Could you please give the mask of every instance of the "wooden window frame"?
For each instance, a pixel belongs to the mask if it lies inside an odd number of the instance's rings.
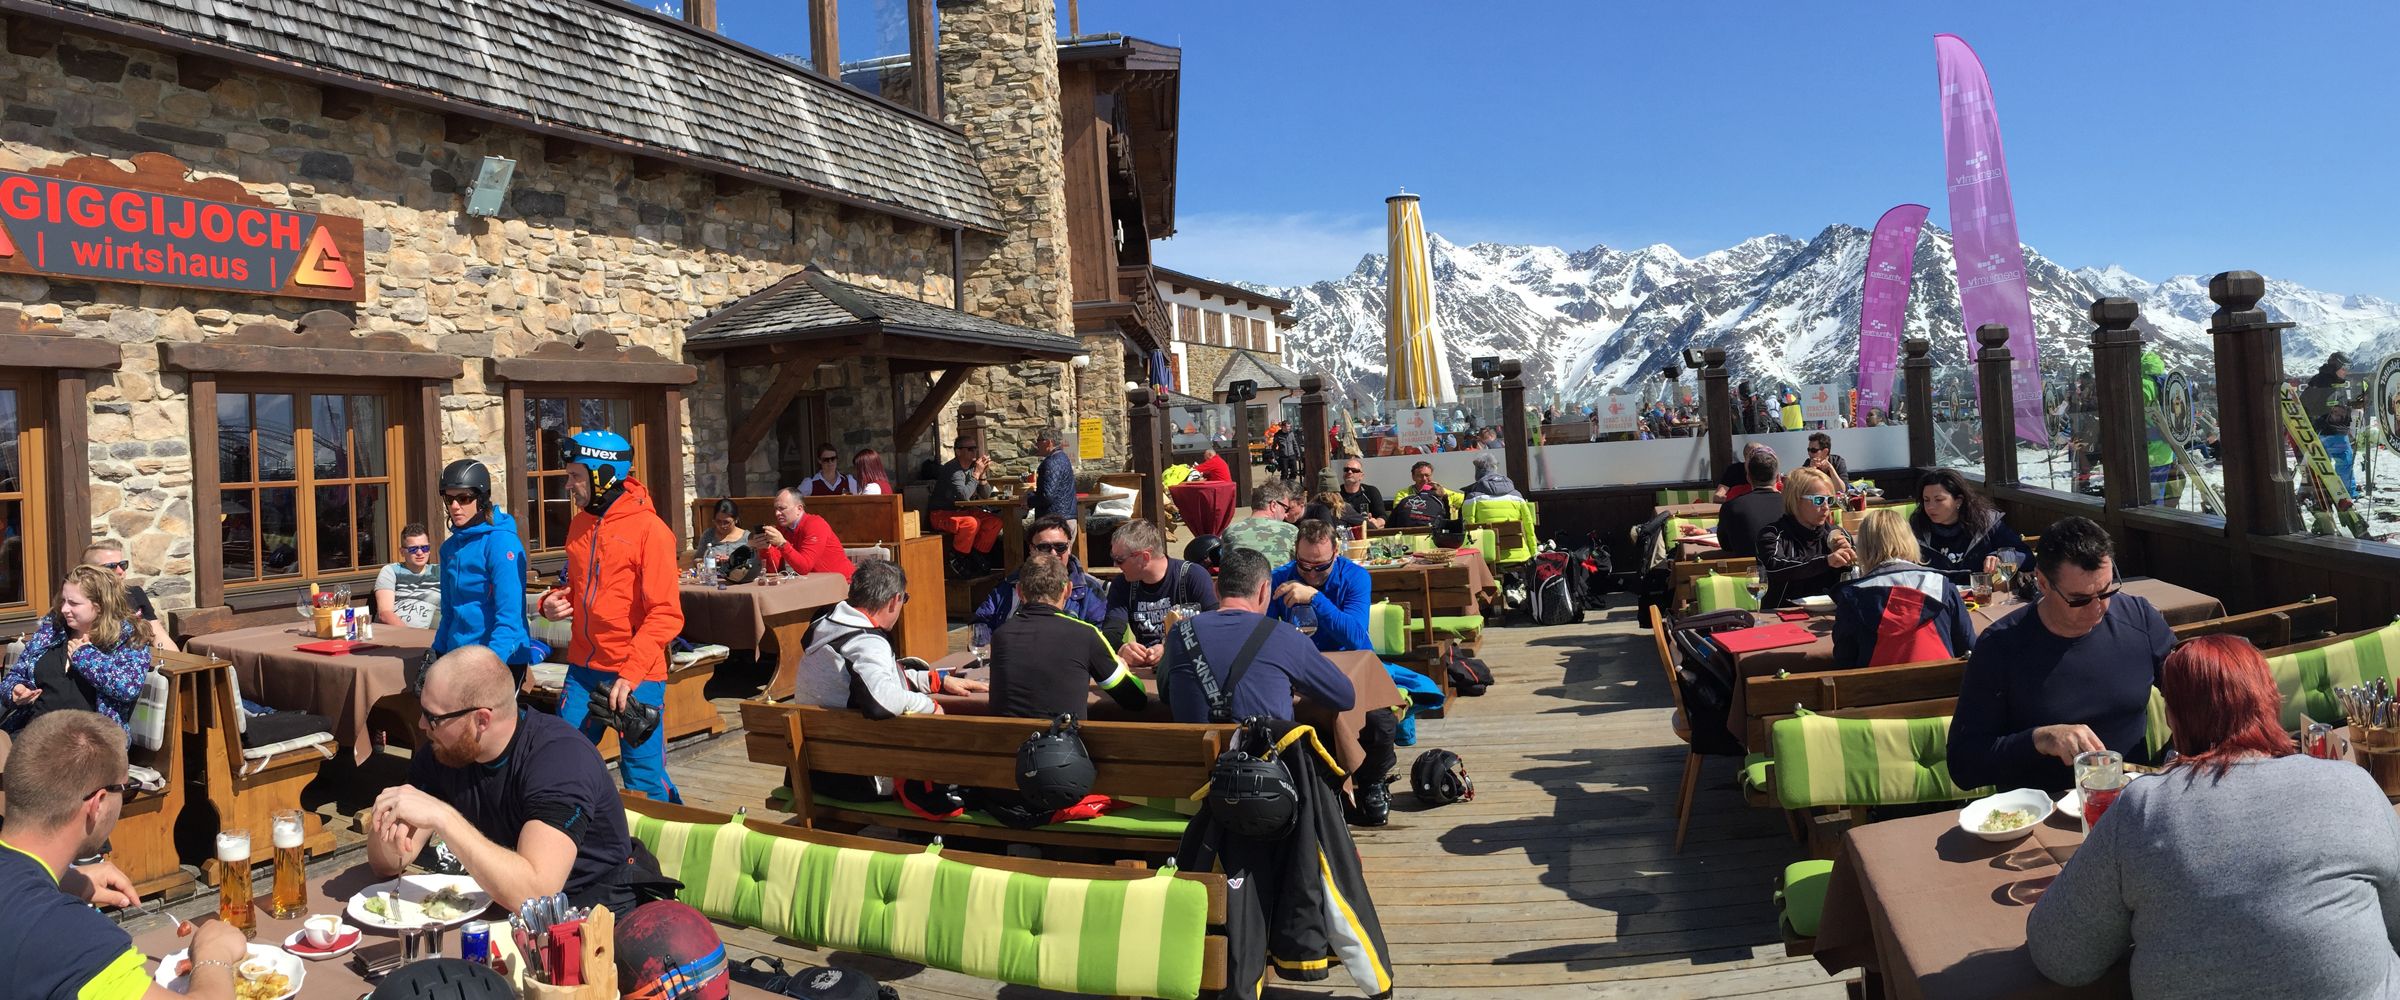
[[[52,480],[50,466],[55,449],[51,382],[41,372],[22,369],[0,369],[0,391],[16,391],[18,429],[17,452],[19,479],[17,490],[0,494],[0,501],[15,500],[20,504],[19,552],[22,563],[24,602],[0,606],[0,622],[30,621],[49,611],[54,603],[56,579],[82,554],[53,553],[58,544],[87,544],[87,532],[53,532],[51,516]],[[55,572],[51,566],[54,556],[60,561]],[[89,522],[87,499],[83,521]]]
[[[226,578],[222,530],[195,530],[195,552],[204,546],[213,552],[209,580],[226,601],[247,610],[267,607],[313,585],[371,583],[384,564],[396,559],[400,527],[422,516],[408,499],[421,489],[411,474],[412,447],[407,386],[400,382],[375,379],[308,381],[245,375],[212,385],[204,433],[195,413],[193,451],[209,450],[211,475],[206,491],[214,522],[222,523],[224,493],[230,488],[250,491],[254,563],[261,576],[237,582]],[[216,405],[227,395],[288,395],[293,397],[293,478],[286,480],[247,479],[229,485],[217,451],[221,432]],[[314,540],[304,528],[315,523],[315,492],[319,487],[378,485],[385,489],[385,536],[392,544],[379,562],[337,570],[318,570]],[[349,475],[319,481],[314,470],[315,431],[310,397],[380,397],[384,405],[384,472],[377,476],[358,476],[354,460]],[[258,492],[269,489],[293,489],[300,533],[295,537],[297,571],[286,575],[263,576],[264,538]],[[349,534],[355,546],[359,526],[353,502]],[[257,476],[254,442],[252,476]],[[361,562],[354,550],[351,562]]]
[[[549,382],[526,385],[512,383],[505,395],[510,444],[503,464],[509,469],[508,511],[519,523],[519,531],[530,558],[537,560],[561,558],[564,548],[542,545],[535,505],[541,501],[541,485],[552,478],[564,482],[565,471],[545,469],[538,445],[529,437],[535,429],[524,419],[527,403],[541,399],[569,400],[570,434],[587,429],[578,422],[582,401],[626,401],[631,427],[610,429],[625,436],[635,446],[632,476],[648,487],[652,482],[665,394],[649,387],[594,383]],[[672,497],[654,497],[664,515],[671,512],[671,506],[680,502],[681,484],[677,482]],[[530,447],[534,461],[531,467],[522,462]]]
[[[935,10],[935,0],[907,0],[910,67],[915,104],[905,104],[855,88],[858,92],[896,106],[912,108],[937,122],[941,122],[943,104],[939,68],[939,25]],[[845,86],[841,67],[839,45],[839,0],[808,0],[812,66],[819,75]]]
[[[1213,346],[1234,346],[1228,338],[1227,317],[1223,312],[1215,310],[1204,310],[1204,322],[1206,330],[1206,338],[1205,342]]]
[[[1204,322],[1201,318],[1201,311],[1198,307],[1189,305],[1178,305],[1176,322],[1177,338],[1187,343],[1206,344]]]

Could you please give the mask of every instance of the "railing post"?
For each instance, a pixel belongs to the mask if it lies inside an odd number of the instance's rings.
[[[960,404],[956,437],[953,443],[964,441],[975,445],[979,454],[984,454],[985,433],[988,419],[979,403],[971,401]]]
[[[2128,298],[2108,297],[2093,303],[2088,314],[2096,326],[2089,343],[2093,354],[2094,392],[2097,402],[2105,505],[2112,509],[2126,509],[2152,503],[2146,429],[2147,419],[2141,383],[2142,334],[2132,326],[2138,318],[2138,304]]]
[[[1164,527],[1164,493],[1161,477],[1164,469],[1159,446],[1160,415],[1151,388],[1137,387],[1126,392],[1128,428],[1129,467],[1142,475],[1140,507],[1145,518]]]
[[[2290,535],[2302,529],[2291,470],[2283,460],[2287,448],[2278,407],[2284,376],[2281,332],[2293,324],[2270,322],[2257,306],[2265,291],[2263,277],[2252,271],[2227,271],[2211,278],[2208,295],[2219,307],[2210,321],[2217,386],[2221,466],[2224,479],[2228,524],[2238,541],[2245,535]]]
[[[1321,374],[1312,373],[1301,376],[1301,421],[1303,437],[1303,484],[1307,489],[1316,490],[1327,463],[1329,447],[1328,418],[1329,401],[1327,397],[1328,380]]]
[[[1975,331],[1978,344],[1977,367],[1986,487],[2017,485],[2018,479],[2012,373],[2013,354],[2008,346],[2009,330],[2002,324],[1984,324]]]
[[[1503,435],[1507,474],[1521,491],[1532,490],[1525,409],[1525,385],[1522,379],[1522,361],[1508,358],[1499,364]]]
[[[1933,363],[1930,356],[1930,341],[1923,338],[1910,338],[1903,343],[1903,359],[1901,365],[1904,388],[1903,405],[1905,409],[1910,463],[1914,468],[1927,469],[1937,465],[1932,402],[1932,383]]]
[[[1708,348],[1703,351],[1704,365],[1697,374],[1702,386],[1710,456],[1707,480],[1713,482],[1716,476],[1733,463],[1735,452],[1732,441],[1734,430],[1734,418],[1728,382],[1729,374],[1725,366],[1725,351],[1721,348]]]

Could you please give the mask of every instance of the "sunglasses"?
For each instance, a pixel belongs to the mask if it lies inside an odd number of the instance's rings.
[[[1814,506],[1821,508],[1833,506],[1840,502],[1840,497],[1829,495],[1818,494],[1816,495],[1808,495],[1805,499]]]
[[[1806,449],[1810,454],[1825,453],[1831,449],[1824,447],[1811,446]]]
[[[420,711],[420,717],[424,727],[430,729],[452,720],[468,715],[480,709],[482,706],[472,706],[451,712],[437,714]]]
[[[1063,555],[1071,551],[1072,547],[1071,543],[1063,542],[1053,542],[1049,543],[1036,543],[1031,546],[1034,551],[1056,555]]]
[[[84,800],[109,792],[114,792],[120,795],[127,795],[139,788],[138,783],[130,781],[101,786],[87,795]]]
[[[1305,562],[1295,559],[1293,566],[1299,572],[1312,574],[1326,572],[1333,564],[1333,560],[1329,559],[1319,562]]]
[[[101,568],[114,571],[127,571],[131,564],[129,559],[95,564]]]
[[[2112,583],[2108,588],[2095,594],[2079,598],[2070,598],[2063,595],[2056,595],[2064,606],[2070,608],[2083,608],[2096,602],[2106,600],[2120,593],[2122,588],[2121,583]]]
[[[1346,468],[1343,470],[1345,475],[1363,475],[1363,468]]]
[[[409,545],[403,547],[403,551],[408,554],[423,554],[428,553],[432,550],[432,546],[428,545]]]
[[[462,495],[444,494],[442,498],[444,503],[451,506],[474,505],[478,499],[472,494]]]
[[[830,455],[820,455],[817,460],[821,463],[833,463],[838,461],[838,456]]]

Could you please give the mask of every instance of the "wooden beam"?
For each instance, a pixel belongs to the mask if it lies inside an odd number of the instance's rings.
[[[197,526],[193,555],[196,609],[209,609],[224,606],[224,594],[220,478],[216,378],[213,373],[195,372],[189,376],[187,394],[192,441],[205,444],[191,449],[193,525]]]
[[[822,76],[839,81],[840,75],[837,0],[808,0],[811,26],[811,53],[813,65]]]
[[[438,504],[438,484],[443,464],[441,399],[449,384],[443,380],[423,379],[418,382],[416,392],[407,397],[406,461],[391,463],[406,469],[398,485],[402,493],[403,523],[412,521],[426,524],[432,533],[431,541],[438,545],[443,538],[447,511],[431,505]],[[396,546],[386,554],[398,559]],[[513,450],[504,449],[502,454],[514,454]]]
[[[454,356],[393,351],[331,349],[264,345],[177,342],[161,344],[161,361],[166,370],[181,371],[339,377],[458,379],[463,371],[462,362]]]
[[[666,495],[678,510],[688,509],[688,498],[684,491],[683,410],[683,394],[680,388],[668,387],[661,394],[658,401],[659,411],[651,422],[655,458],[652,464],[659,480],[649,485],[654,495]],[[676,536],[678,552],[687,544],[689,532],[686,518],[676,517],[667,519]]]
[[[975,369],[971,366],[962,365],[946,369],[930,388],[926,397],[899,428],[895,443],[895,451],[904,452],[936,421],[939,413],[963,386],[964,381]]]
[[[323,117],[338,120],[349,120],[364,112],[373,100],[367,93],[338,87],[327,86],[320,88],[320,110]]]
[[[938,68],[938,36],[932,0],[909,0],[909,28],[911,52],[911,71],[918,109],[937,121],[941,119],[940,79]]]
[[[209,91],[235,74],[235,69],[226,62],[208,57],[187,53],[176,55],[178,82],[189,88],[202,91]]]
[[[15,367],[77,369],[118,369],[122,363],[122,349],[115,343],[90,338],[32,335],[0,335],[0,367]]]
[[[683,0],[683,19],[688,23],[705,31],[718,31],[716,4],[716,0]]]
[[[814,373],[816,365],[814,359],[796,358],[779,365],[775,380],[768,388],[757,406],[750,411],[733,435],[728,452],[729,460],[736,469],[741,466],[773,427],[782,411],[800,392],[803,386]]]
[[[49,399],[49,482],[53,505],[48,515],[57,528],[50,549],[52,571],[47,579],[62,579],[66,568],[82,564],[82,551],[92,538],[90,498],[89,414],[87,373],[81,369],[56,369]]]
[[[504,436],[501,453],[509,458],[501,463],[506,496],[498,508],[507,512],[513,506],[527,514],[518,521],[520,530],[527,538],[538,535],[540,528],[536,508],[528,504],[530,488],[526,463],[520,458],[529,430],[525,418],[525,397],[523,385],[510,380],[502,385]],[[439,528],[446,532],[447,524],[445,519]],[[437,512],[446,515],[447,511],[444,507]]]
[[[723,390],[721,396],[726,442],[730,445],[730,436],[741,423],[740,387],[735,374],[740,366],[729,356],[719,358],[719,368]],[[742,461],[728,461],[725,494],[732,496],[749,495]]]

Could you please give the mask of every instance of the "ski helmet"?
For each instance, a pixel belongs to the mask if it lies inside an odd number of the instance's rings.
[[[508,1000],[516,994],[506,979],[489,967],[461,959],[449,958],[432,958],[410,963],[383,979],[369,996],[370,1000]]]
[[[633,450],[631,443],[622,436],[608,430],[587,430],[567,440],[562,447],[562,465],[582,464],[587,469],[591,488],[591,506],[598,507],[611,491],[626,480],[630,475]]]
[[[477,500],[479,513],[488,512],[491,506],[491,477],[487,468],[480,462],[470,459],[461,459],[447,464],[440,474],[438,490],[442,492],[461,491],[471,492]]]
[[[1474,796],[1473,782],[1466,772],[1461,757],[1450,751],[1436,748],[1427,750],[1418,757],[1411,769],[1412,791],[1419,801],[1430,807],[1461,801],[1471,801]]]
[[[1029,808],[1050,813],[1074,805],[1089,794],[1095,776],[1095,767],[1079,734],[1079,724],[1071,717],[1063,714],[1055,717],[1048,730],[1030,735],[1017,752],[1017,788]]]
[[[657,900],[642,905],[631,912],[615,930],[619,987],[630,1000],[725,1000],[732,984],[724,944],[708,918],[691,906],[674,900]]]

